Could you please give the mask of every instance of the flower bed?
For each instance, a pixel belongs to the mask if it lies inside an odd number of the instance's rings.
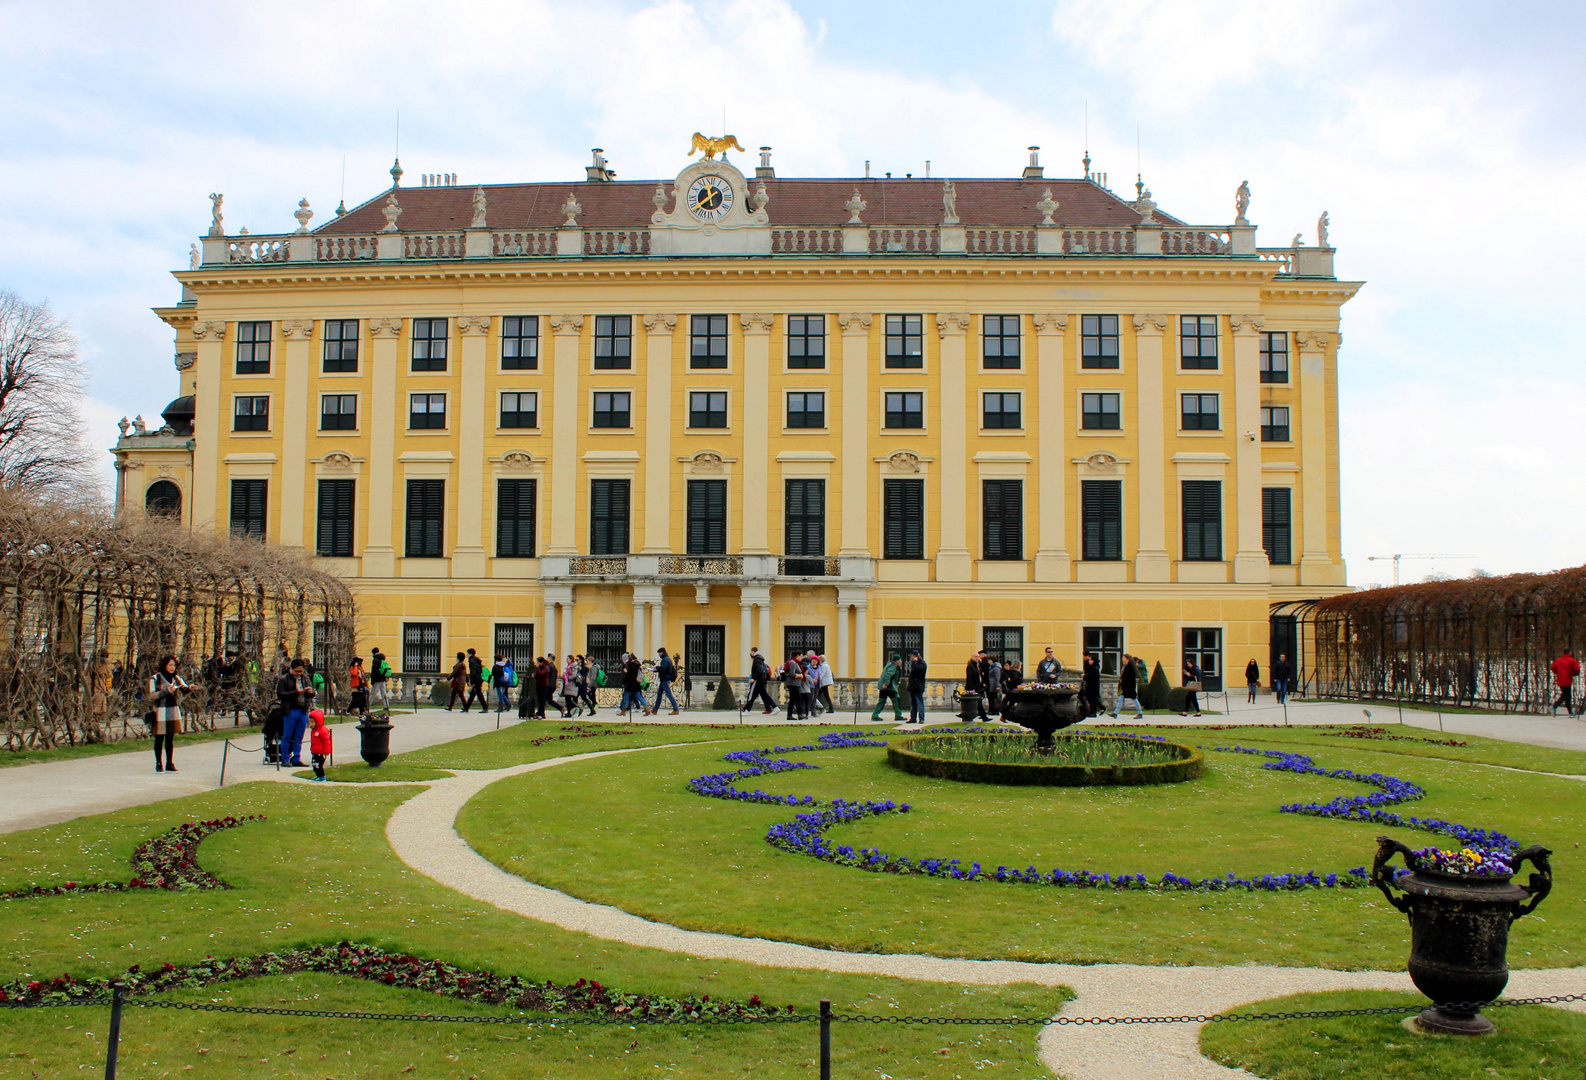
[[[201,988],[237,980],[293,973],[324,973],[359,978],[392,986],[425,991],[452,998],[551,1013],[575,1013],[644,1017],[771,1017],[793,1012],[762,1004],[757,994],[744,1003],[713,1001],[709,996],[680,998],[622,993],[582,977],[572,984],[539,983],[482,970],[467,970],[443,961],[384,951],[376,946],[343,941],[339,945],[292,949],[245,958],[213,959],[185,966],[165,963],[152,972],[135,965],[116,978],[75,979],[68,973],[49,980],[21,978],[0,984],[0,1003],[60,1002],[108,997],[112,982],[122,982],[129,994],[154,994],[180,988]]]
[[[68,881],[52,885],[33,884],[26,888],[0,892],[0,901],[91,892],[114,892],[143,889],[186,890],[231,888],[228,884],[204,870],[197,864],[197,849],[202,840],[213,833],[245,824],[250,821],[264,820],[265,815],[249,815],[184,823],[141,844],[132,855],[133,877],[126,883],[110,881],[91,883]]]
[[[1495,850],[1466,847],[1455,850],[1441,850],[1431,846],[1412,852],[1413,860],[1412,869],[1454,876],[1507,878],[1515,872],[1510,860],[1514,850],[1506,849]]]
[[[1054,754],[1044,759],[1034,753],[1035,736],[996,734],[930,735],[907,739],[900,746],[888,746],[888,764],[910,774],[964,782],[1040,786],[1103,786],[1172,783],[1200,777],[1204,758],[1199,749],[1163,740],[1146,741],[1119,735],[1082,734],[1057,736]]]
[[[1319,733],[1325,737],[1334,737],[1370,740],[1409,742],[1417,742],[1440,746],[1446,746],[1459,748],[1468,746],[1467,742],[1454,739],[1437,739],[1388,734],[1385,728],[1362,725],[1356,725],[1337,731],[1324,731]]]

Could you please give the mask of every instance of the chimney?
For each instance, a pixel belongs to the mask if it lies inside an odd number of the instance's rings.
[[[931,163],[929,159],[925,160],[925,166],[924,177],[928,179],[930,176],[930,169]]]
[[[864,177],[868,180],[871,176],[871,163],[869,159],[865,159],[865,168]]]
[[[1022,176],[1026,179],[1040,179],[1044,177],[1044,169],[1039,163],[1038,156],[1039,146],[1029,146],[1029,162],[1023,171]]]
[[[771,147],[767,146],[759,147],[760,162],[755,172],[756,179],[775,179],[775,171],[771,164]]]
[[[590,182],[606,182],[612,180],[616,175],[614,171],[607,168],[607,159],[603,156],[603,148],[592,148],[592,163],[586,167],[586,180]]]

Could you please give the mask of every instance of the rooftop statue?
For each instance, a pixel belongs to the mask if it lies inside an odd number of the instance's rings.
[[[1328,231],[1329,227],[1329,214],[1325,210],[1320,216],[1317,223],[1318,246],[1326,249],[1329,245]]]
[[[223,194],[217,193],[211,193],[209,197],[212,203],[212,221],[208,236],[224,236],[222,207],[223,201]]]
[[[563,228],[578,228],[577,216],[583,212],[583,207],[578,203],[574,194],[569,192],[568,197],[560,209],[565,218]]]
[[[1233,224],[1243,226],[1249,224],[1246,215],[1251,199],[1251,195],[1247,179],[1246,181],[1242,181],[1236,193],[1236,218]]]
[[[861,212],[865,210],[868,204],[861,196],[856,187],[851,198],[843,204],[843,209],[849,211],[850,217],[847,224],[852,225],[864,225],[860,217]]]
[[[482,186],[477,186],[472,199],[473,215],[470,228],[487,228],[487,199],[486,194]]]
[[[942,225],[955,225],[961,223],[956,211],[956,188],[951,179],[944,180],[942,197],[944,214]]]
[[[707,137],[696,131],[692,136],[691,148],[688,156],[692,157],[697,152],[704,151],[704,160],[714,160],[718,152],[724,154],[728,148],[736,149],[740,152],[746,152],[733,135],[727,135],[717,138]]]

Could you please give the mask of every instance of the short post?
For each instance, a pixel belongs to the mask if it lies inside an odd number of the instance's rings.
[[[112,998],[110,1023],[107,1041],[107,1052],[105,1072],[105,1080],[115,1080],[116,1073],[125,984],[116,980],[112,985]]]
[[[219,782],[218,786],[223,788],[230,744],[228,739],[224,741],[222,768],[220,772]]]
[[[831,1003],[829,999],[821,999],[820,1004],[820,1033],[819,1072],[820,1080],[831,1080],[831,1024],[832,1018]]]

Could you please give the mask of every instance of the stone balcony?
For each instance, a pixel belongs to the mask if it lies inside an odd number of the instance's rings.
[[[868,557],[801,558],[772,555],[735,555],[701,556],[639,554],[623,556],[543,556],[540,560],[542,584],[610,584],[766,586],[780,584],[845,586],[868,586],[875,582],[874,560]]]

